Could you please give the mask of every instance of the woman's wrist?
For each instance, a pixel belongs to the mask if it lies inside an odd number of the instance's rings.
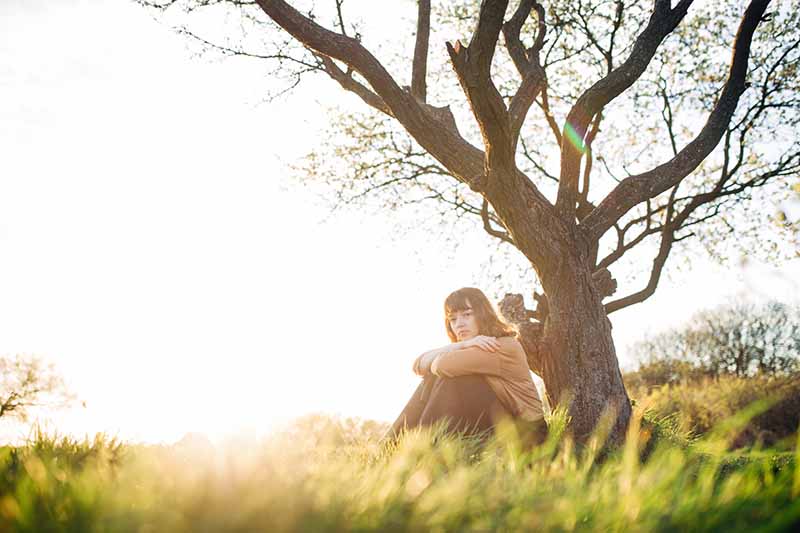
[[[429,372],[435,359],[445,353],[456,351],[466,347],[466,341],[461,341],[459,342],[454,342],[439,348],[424,353],[415,361],[414,370],[417,374],[423,375]]]
[[[464,347],[465,342],[463,341],[458,341],[460,342],[455,342],[451,343],[444,347],[443,346],[442,352],[450,352],[459,350],[464,348],[465,346]]]

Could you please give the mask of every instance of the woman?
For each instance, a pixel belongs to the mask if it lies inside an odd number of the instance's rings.
[[[388,436],[395,437],[405,428],[430,425],[440,420],[446,420],[449,430],[473,434],[492,430],[500,419],[507,417],[515,421],[519,429],[525,429],[531,441],[540,442],[546,433],[541,402],[532,380],[524,351],[517,337],[517,332],[498,315],[484,293],[478,289],[466,287],[451,293],[445,300],[445,328],[452,343],[424,353],[414,360],[413,371],[424,379],[390,430]]]

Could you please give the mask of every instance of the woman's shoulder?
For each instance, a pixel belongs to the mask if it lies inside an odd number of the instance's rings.
[[[523,348],[517,336],[510,335],[508,336],[498,337],[497,340],[501,346],[501,350],[510,352],[514,352],[519,351],[524,353]]]
[[[530,382],[529,367],[525,350],[517,336],[506,336],[496,338],[500,344],[500,351],[503,355],[502,358],[504,367],[508,374],[509,379],[521,379]]]

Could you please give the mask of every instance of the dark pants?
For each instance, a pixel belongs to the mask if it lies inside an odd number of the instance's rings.
[[[485,379],[480,375],[469,375],[450,378],[445,378],[429,375],[424,378],[386,436],[392,438],[399,435],[403,428],[426,427],[440,421],[445,421],[448,431],[461,432],[470,435],[482,433],[490,433],[500,418],[508,414]]]

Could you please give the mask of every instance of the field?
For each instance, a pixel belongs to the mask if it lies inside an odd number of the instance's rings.
[[[260,442],[244,442],[218,449],[199,439],[187,439],[173,446],[148,446],[120,443],[101,435],[85,442],[39,433],[24,447],[0,449],[0,531],[149,532],[246,531],[435,531],[538,530],[561,531],[789,531],[800,525],[800,448],[796,435],[775,440],[769,449],[756,437],[740,447],[742,434],[758,419],[781,402],[763,398],[701,430],[670,411],[674,397],[666,389],[643,394],[635,404],[636,415],[624,447],[608,452],[601,450],[602,430],[587,445],[577,446],[564,430],[566,417],[560,410],[551,415],[549,442],[532,450],[522,450],[512,429],[503,427],[496,438],[486,442],[443,435],[438,429],[411,432],[395,446],[378,443],[384,425],[366,421],[310,416]],[[691,395],[708,394],[709,383],[674,391],[686,402]],[[741,384],[724,383],[716,388],[741,396]]]

